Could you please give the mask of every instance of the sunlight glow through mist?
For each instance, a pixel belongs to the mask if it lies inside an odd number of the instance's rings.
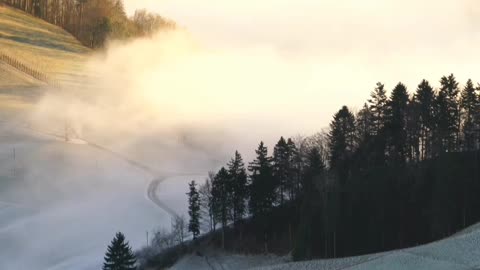
[[[477,66],[480,61],[480,54],[475,52],[480,45],[479,3],[472,0],[412,1],[348,1],[275,0],[259,1],[182,1],[126,0],[125,5],[131,15],[136,8],[146,7],[174,20],[185,29],[127,43],[112,43],[104,56],[96,58],[90,64],[89,71],[101,74],[101,90],[97,95],[95,104],[106,104],[107,108],[99,112],[94,105],[90,110],[96,117],[86,117],[89,125],[105,123],[128,130],[135,126],[155,130],[194,126],[205,131],[214,128],[239,136],[246,133],[252,141],[273,141],[281,135],[309,134],[327,127],[333,114],[344,104],[355,110],[361,107],[378,81],[384,82],[389,91],[399,81],[405,82],[411,94],[422,79],[426,79],[436,86],[441,76],[454,73],[462,84],[469,78],[476,79],[480,78]],[[123,122],[107,121],[113,117],[119,117]],[[104,128],[111,131],[116,129],[109,126]]]
[[[78,84],[46,92],[27,119],[28,127],[61,133],[68,129],[74,130],[77,136],[96,142],[159,171],[180,172],[198,172],[201,176],[225,164],[237,149],[248,163],[259,141],[264,139],[270,150],[280,136],[309,135],[328,126],[332,116],[342,105],[348,105],[354,110],[361,107],[379,80],[390,90],[399,81],[405,82],[411,94],[422,79],[427,79],[436,87],[441,76],[453,73],[462,84],[469,78],[480,81],[480,3],[474,0],[399,1],[387,0],[331,0],[325,1],[303,0],[247,0],[243,1],[191,0],[124,0],[129,15],[137,8],[148,8],[176,21],[184,30],[161,32],[152,37],[125,42],[111,42],[105,50],[92,56],[81,77],[71,79]],[[19,267],[22,261],[10,266],[11,256],[33,256],[34,260],[25,262],[24,269],[37,262],[52,265],[39,255],[50,252],[46,247],[62,249],[64,242],[51,240],[67,234],[66,224],[75,223],[74,231],[85,230],[85,235],[69,234],[72,249],[66,249],[58,253],[58,263],[67,258],[72,265],[85,258],[74,256],[81,253],[98,254],[93,263],[100,264],[105,246],[116,229],[126,231],[136,248],[142,245],[145,231],[159,224],[170,224],[169,217],[144,198],[145,186],[151,179],[131,168],[127,162],[109,154],[59,140],[48,139],[29,130],[19,132],[7,125],[1,127],[5,134],[0,149],[3,153],[2,176],[13,186],[5,189],[12,199],[38,208],[5,224],[0,240],[16,242],[2,250],[5,255],[2,266]],[[174,189],[170,186],[164,192],[175,198],[171,203],[185,199],[186,184],[182,182]],[[19,174],[22,182],[11,176],[11,169],[18,164],[23,174]],[[18,155],[14,161],[11,157],[12,143],[14,139]],[[94,249],[88,245],[87,235],[96,241]],[[36,230],[26,241],[25,231],[32,228]],[[10,208],[3,207],[1,212],[10,218]],[[33,238],[35,245],[27,245]]]

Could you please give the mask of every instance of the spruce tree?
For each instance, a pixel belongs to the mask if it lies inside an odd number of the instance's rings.
[[[136,259],[130,247],[128,242],[125,242],[125,236],[120,232],[118,232],[107,249],[106,256],[105,254],[104,261],[103,270],[132,270],[136,269],[135,265],[136,263]]]
[[[435,101],[435,93],[433,89],[430,85],[428,81],[423,80],[418,86],[416,91],[414,95],[414,101],[416,108],[418,111],[418,119],[417,117],[419,128],[419,145],[420,159],[424,159],[431,158],[432,156],[433,133],[435,128],[435,107],[434,109]]]
[[[462,127],[463,125],[464,149],[470,151],[475,149],[476,131],[476,119],[476,115],[480,109],[479,102],[473,82],[469,79],[466,84],[461,93],[460,107],[462,111],[463,116]]]
[[[357,114],[355,123],[356,127],[357,139],[358,139],[357,144],[360,144],[365,142],[369,139],[373,125],[373,119],[371,111],[367,104],[365,103],[363,107]]]
[[[275,184],[272,173],[272,168],[271,159],[268,155],[267,148],[262,141],[256,151],[257,156],[255,160],[249,164],[249,171],[251,172],[250,197],[249,205],[250,213],[254,216],[259,216],[268,213],[272,209],[276,199],[275,192]]]
[[[443,150],[450,152],[457,150],[459,138],[460,126],[460,119],[458,99],[458,92],[459,94],[458,83],[452,73],[447,77],[443,76],[440,81],[441,85],[439,93],[440,101],[439,99],[440,105],[440,114],[445,119],[441,119],[443,122],[440,131],[442,135],[442,142]]]
[[[189,193],[187,193],[188,197],[189,206],[188,207],[188,213],[190,218],[189,221],[188,228],[189,232],[191,232],[193,236],[193,241],[197,238],[200,233],[200,205],[199,194],[197,190],[195,181],[192,180],[189,184]]]
[[[212,188],[213,204],[215,219],[219,221],[224,228],[228,224],[230,213],[231,198],[228,191],[229,187],[228,185],[229,177],[228,171],[223,167],[222,167],[215,176],[212,182]]]
[[[226,247],[225,246],[225,230],[227,226],[230,219],[230,215],[231,197],[229,193],[229,180],[230,176],[227,170],[223,166],[215,176],[212,182],[212,203],[215,220],[219,220],[222,225],[222,248]]]
[[[227,164],[228,168],[229,177],[228,186],[228,191],[231,196],[231,206],[229,207],[232,211],[232,218],[235,225],[245,215],[246,209],[246,201],[248,193],[247,186],[247,176],[245,166],[242,158],[239,152],[237,150],[233,159]]]
[[[325,164],[323,161],[318,148],[314,147],[309,152],[307,158],[307,164],[305,170],[305,174],[303,177],[303,184],[305,188],[300,216],[300,221],[297,233],[297,240],[292,255],[294,261],[308,259],[312,258],[315,242],[319,240],[314,238],[314,235],[318,235],[320,228],[318,228],[321,222],[317,210],[320,206],[320,203],[322,195],[319,189],[320,182],[324,173],[325,168]],[[313,227],[318,231],[314,231],[312,227]]]
[[[287,186],[288,191],[289,189],[289,194],[290,200],[295,200],[300,192],[301,186],[301,180],[302,160],[300,156],[297,148],[295,144],[291,138],[287,139],[288,155],[290,159],[289,164],[290,166],[288,171]]]
[[[385,118],[387,111],[387,105],[388,99],[386,93],[385,87],[382,83],[378,82],[375,89],[371,94],[371,99],[368,100],[370,106],[370,110],[372,115],[372,119],[373,127],[371,131],[372,135],[376,135],[380,134],[384,126],[385,122]]]
[[[351,154],[353,153],[355,140],[355,117],[349,110],[345,105],[334,116],[334,118],[330,125],[330,132],[328,135],[329,140],[330,158],[330,167],[333,169],[341,169],[342,166]]]
[[[406,146],[405,148],[408,161],[414,161],[419,162],[422,158],[420,146],[421,129],[420,118],[420,108],[416,100],[415,96],[413,96],[409,99],[408,103],[406,115]]]
[[[435,125],[435,129],[433,139],[433,151],[435,156],[443,152],[447,151],[448,147],[449,135],[449,118],[450,120],[449,114],[447,97],[445,91],[439,91],[436,97],[435,102],[435,115],[434,119]]]
[[[284,201],[285,193],[287,189],[287,183],[289,176],[290,160],[291,162],[289,147],[287,143],[282,136],[277,143],[274,148],[273,156],[272,160],[273,164],[273,175],[275,179],[275,184],[278,189],[279,201],[280,205],[283,205]]]
[[[392,92],[391,97],[388,103],[387,116],[386,118],[387,122],[387,127],[389,142],[388,141],[389,149],[388,148],[390,159],[396,164],[403,164],[406,160],[406,149],[407,135],[406,130],[407,108],[409,99],[406,87],[403,83],[398,83]]]

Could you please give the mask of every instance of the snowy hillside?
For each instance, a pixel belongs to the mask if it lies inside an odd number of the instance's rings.
[[[135,250],[146,244],[146,232],[151,232],[162,227],[169,228],[171,220],[169,214],[160,208],[148,198],[146,193],[152,176],[112,154],[75,141],[68,143],[52,136],[36,133],[12,123],[3,122],[0,126],[0,242],[5,244],[0,246],[0,269],[100,269],[105,249],[116,231],[123,231]],[[190,177],[167,177],[158,187],[159,195],[165,197],[167,205],[179,214],[187,210],[184,205],[184,189]],[[173,189],[168,192],[164,191],[167,187]]]
[[[477,224],[451,237],[425,245],[406,249],[382,253],[361,256],[338,259],[317,260],[301,262],[288,262],[287,257],[263,256],[248,256],[225,254],[211,251],[206,253],[202,256],[194,255],[189,255],[180,260],[176,265],[170,268],[175,270],[198,269],[227,269],[231,270],[242,269],[269,270],[286,270],[295,269],[314,270],[318,269],[327,270],[338,270],[342,269],[357,270],[375,270],[379,269],[400,270],[408,270],[412,269],[423,270],[457,270],[478,269],[480,266],[480,225]]]

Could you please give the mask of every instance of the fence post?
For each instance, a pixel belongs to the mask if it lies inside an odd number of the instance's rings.
[[[0,60],[22,72],[27,74],[38,80],[42,81],[56,88],[58,85],[57,81],[53,80],[49,80],[48,76],[42,72],[39,71],[30,67],[16,59],[12,57],[0,52]]]

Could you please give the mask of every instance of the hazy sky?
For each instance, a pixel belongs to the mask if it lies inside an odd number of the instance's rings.
[[[312,50],[321,55],[329,55],[333,52],[340,53],[365,53],[373,49],[378,54],[410,54],[425,50],[453,50],[463,42],[471,41],[479,32],[480,28],[478,22],[480,4],[478,0],[426,0],[422,1],[410,0],[395,1],[389,0],[330,0],[326,1],[312,0],[249,0],[239,1],[227,0],[223,1],[213,0],[200,1],[194,0],[124,0],[130,15],[135,9],[146,8],[171,18],[188,29],[193,33],[205,39],[244,45],[259,44],[266,44],[288,49],[300,53],[306,50]]]
[[[171,18],[187,28],[193,36],[208,46],[238,48],[266,47],[274,49],[280,56],[288,59],[289,63],[308,62],[314,80],[326,80],[322,83],[314,84],[321,91],[335,92],[328,96],[337,108],[342,102],[359,108],[378,80],[384,82],[390,90],[396,82],[403,80],[411,91],[422,78],[429,79],[436,85],[441,75],[454,72],[463,83],[468,77],[480,81],[479,61],[480,33],[480,0],[404,0],[400,1],[384,0],[331,0],[327,1],[311,0],[246,0],[240,1],[222,0],[125,0],[126,7],[131,15],[135,9],[145,8]],[[352,80],[357,82],[352,90]]]
[[[193,124],[208,130],[206,126],[227,129],[234,134],[242,134],[247,130],[249,139],[256,141],[261,139],[312,133],[328,126],[333,114],[344,104],[356,110],[361,107],[378,81],[385,83],[387,89],[391,89],[400,81],[406,84],[411,94],[422,79],[427,79],[436,87],[441,76],[454,73],[462,84],[469,78],[480,81],[480,0],[405,0],[401,1],[381,0],[334,0],[330,1],[308,0],[245,0],[241,1],[217,0],[124,0],[130,15],[137,8],[146,8],[174,20],[188,31],[168,35],[160,34],[151,39],[142,39],[126,44],[112,44],[104,57],[94,64],[94,70],[104,70],[103,80],[112,90],[97,94],[109,101],[117,98],[113,115],[125,114],[123,122],[127,128],[157,119],[157,126],[169,121],[178,126]]]

